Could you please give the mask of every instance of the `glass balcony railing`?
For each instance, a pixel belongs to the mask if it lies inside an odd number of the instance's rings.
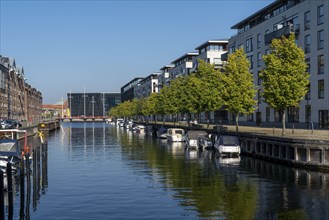
[[[289,36],[292,32],[293,34],[294,32],[297,37],[299,34],[299,25],[288,25],[286,26],[285,26],[268,34],[267,34],[264,36],[265,40],[265,45],[269,45],[272,41],[273,39],[280,38],[282,36]]]

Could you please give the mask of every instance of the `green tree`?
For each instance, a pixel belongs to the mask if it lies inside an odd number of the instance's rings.
[[[216,70],[214,64],[210,64],[200,59],[199,58],[198,63],[199,63],[197,71],[195,72],[195,76],[199,81],[197,89],[198,99],[198,112],[204,112],[209,113],[210,111],[214,111],[219,109],[223,106],[224,102],[222,98],[223,84],[221,78],[222,73],[218,70]],[[208,113],[207,116],[208,118]]]
[[[144,103],[142,111],[143,115],[154,116],[157,112],[157,98],[158,94],[157,93],[153,93],[148,97],[147,97]]]
[[[278,39],[274,39],[271,44],[271,53],[262,57],[266,66],[263,70],[261,76],[263,89],[262,96],[267,104],[282,115],[282,135],[285,135],[285,118],[287,107],[297,107],[308,91],[309,79],[309,75],[306,71],[307,65],[305,62],[305,56],[304,52],[295,42],[295,37],[292,33],[288,38],[284,37]]]
[[[255,97],[256,91],[253,81],[253,77],[249,70],[250,64],[242,48],[237,50],[233,53],[229,55],[227,64],[224,69],[226,73],[221,76],[223,84],[223,99],[228,110],[235,115],[236,127],[236,131],[238,131],[238,118],[241,113],[245,114],[249,114],[254,112],[256,103]]]

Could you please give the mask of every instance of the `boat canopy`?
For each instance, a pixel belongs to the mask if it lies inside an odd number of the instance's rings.
[[[10,156],[19,157],[19,153],[18,144],[17,140],[9,139],[0,139],[0,156]]]
[[[221,136],[220,135],[219,140],[220,145],[228,146],[237,145],[238,145],[238,141],[237,137],[233,136]]]
[[[199,137],[203,137],[208,136],[208,133],[206,131],[200,130],[191,130],[187,132],[186,137],[187,135],[189,139],[197,139]]]

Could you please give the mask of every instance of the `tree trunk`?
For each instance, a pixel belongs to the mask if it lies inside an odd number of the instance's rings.
[[[236,132],[238,132],[239,131],[238,126],[238,122],[239,114],[236,114]]]
[[[286,135],[285,134],[285,127],[286,129],[285,118],[286,114],[284,110],[282,112],[282,136]]]

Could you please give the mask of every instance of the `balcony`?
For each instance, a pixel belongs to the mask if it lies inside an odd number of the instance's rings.
[[[281,27],[281,28],[270,33],[265,35],[265,45],[269,45],[272,41],[274,39],[280,38],[282,36],[286,36],[286,37],[290,35],[291,33],[295,33],[295,36],[298,36],[299,34],[299,25],[291,25],[293,26],[288,25],[287,26]]]

